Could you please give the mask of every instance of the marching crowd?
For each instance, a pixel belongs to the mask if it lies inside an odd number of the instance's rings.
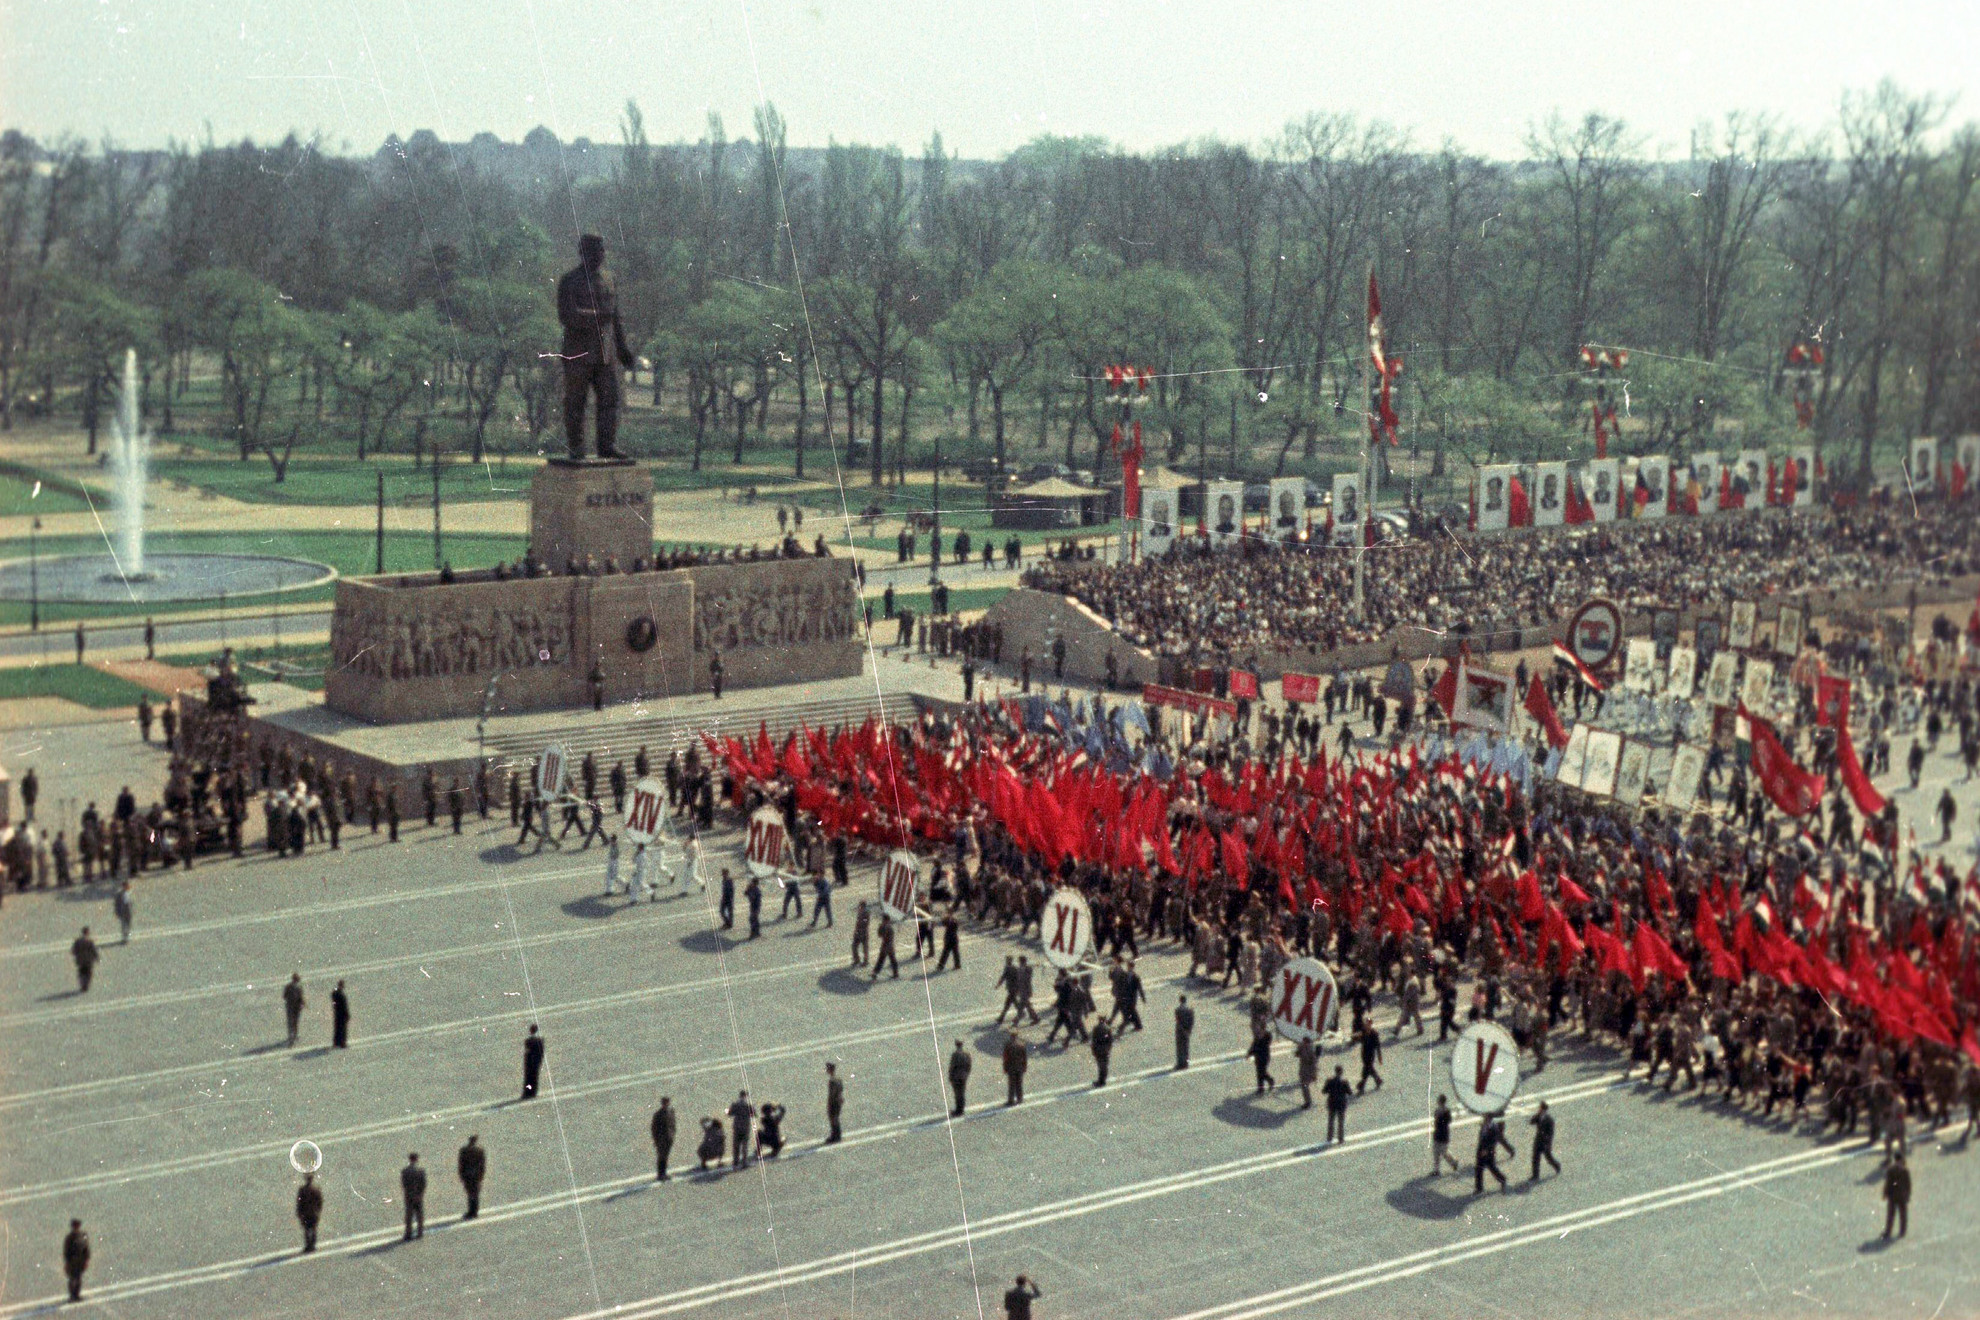
[[[1810,589],[1879,589],[1929,576],[1958,576],[1980,562],[1980,519],[1971,500],[1911,506],[1883,502],[1837,511],[1810,508],[1713,519],[1680,518],[1596,528],[1534,529],[1499,538],[1429,538],[1379,546],[1365,552],[1365,618],[1352,619],[1355,551],[1346,547],[1284,546],[1249,538],[1231,550],[1212,550],[1179,540],[1166,555],[1126,565],[1044,559],[1025,574],[1026,585],[1075,597],[1111,621],[1129,641],[1163,655],[1191,657],[1299,647],[1320,650],[1387,639],[1406,627],[1479,635],[1563,618],[1591,596],[1612,599],[1626,608],[1721,606],[1733,600]]]

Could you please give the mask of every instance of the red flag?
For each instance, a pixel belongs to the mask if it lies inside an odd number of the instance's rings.
[[[1514,527],[1531,526],[1532,518],[1530,502],[1526,491],[1518,476],[1514,474],[1509,483],[1509,524]]]
[[[1367,311],[1367,326],[1370,370],[1373,378],[1369,414],[1369,433],[1372,441],[1379,442],[1385,437],[1391,446],[1397,444],[1398,418],[1392,406],[1391,383],[1401,369],[1403,360],[1388,358],[1385,346],[1385,332],[1377,283],[1371,266],[1368,278]]]
[[[1516,895],[1519,906],[1519,917],[1524,922],[1538,922],[1544,917],[1546,910],[1537,875],[1529,868],[1520,875],[1516,884]]]
[[[1838,768],[1843,781],[1858,809],[1866,819],[1877,817],[1884,809],[1886,801],[1870,781],[1862,766],[1846,723],[1838,727],[1836,748]]]
[[[1447,718],[1454,714],[1457,685],[1457,666],[1455,662],[1450,662],[1432,689],[1430,695],[1432,700],[1444,709]]]
[[[1591,896],[1564,872],[1559,876],[1557,887],[1563,902],[1585,906],[1592,904]]]
[[[1754,715],[1741,704],[1740,714],[1749,721],[1752,733],[1752,765],[1763,789],[1771,801],[1786,814],[1795,817],[1806,815],[1818,806],[1824,786],[1822,778],[1803,769],[1796,763],[1778,738],[1769,722]]]
[[[1962,497],[1965,491],[1969,477],[1966,467],[1962,463],[1955,459],[1951,466],[1949,484],[1949,495],[1956,500]]]
[[[1565,746],[1569,740],[1569,735],[1562,724],[1539,676],[1531,677],[1525,700],[1525,709],[1543,728],[1550,745],[1557,748]]]
[[[1675,953],[1661,935],[1647,921],[1638,923],[1633,939],[1633,950],[1637,963],[1646,972],[1661,971],[1671,982],[1683,981],[1688,976],[1689,968]]]
[[[1221,856],[1226,874],[1244,888],[1248,887],[1249,864],[1245,844],[1237,829],[1233,826],[1221,837]]]

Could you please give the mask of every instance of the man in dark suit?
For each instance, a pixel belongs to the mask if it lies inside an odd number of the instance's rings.
[[[663,1096],[659,1107],[651,1118],[651,1136],[656,1149],[657,1172],[656,1179],[663,1181],[668,1179],[667,1165],[677,1128],[677,1116],[671,1105],[670,1098]]]
[[[951,1112],[952,1116],[961,1116],[965,1113],[967,1083],[973,1067],[973,1059],[959,1038],[949,1061],[948,1074],[954,1097],[954,1104]]]
[[[1536,1112],[1530,1121],[1535,1128],[1529,1181],[1538,1180],[1542,1159],[1551,1166],[1557,1175],[1560,1171],[1560,1166],[1552,1153],[1556,1121],[1545,1101],[1541,1101]]]
[[[486,1150],[478,1144],[478,1135],[471,1134],[457,1155],[457,1171],[465,1192],[466,1201],[465,1220],[478,1217],[480,1192],[486,1171]]]
[[[348,1034],[351,1012],[344,981],[340,979],[332,993],[331,1002],[333,1017],[333,1048],[348,1048]]]
[[[91,1259],[91,1249],[89,1239],[79,1219],[72,1219],[69,1233],[65,1236],[62,1246],[64,1267],[71,1301],[80,1301],[82,1296],[82,1281]]]
[[[412,1240],[415,1236],[415,1223],[417,1223],[417,1236],[423,1237],[424,1226],[423,1201],[427,1185],[426,1171],[418,1163],[417,1152],[409,1154],[409,1162],[401,1171],[400,1177],[404,1204],[404,1240]]]
[[[1484,1177],[1488,1171],[1496,1178],[1502,1191],[1507,1186],[1507,1180],[1497,1165],[1497,1151],[1502,1146],[1508,1155],[1516,1157],[1516,1151],[1505,1135],[1503,1123],[1497,1116],[1488,1115],[1481,1122],[1475,1154],[1475,1195],[1484,1192]]]
[[[303,1183],[298,1190],[296,1200],[296,1215],[303,1231],[304,1253],[312,1253],[316,1248],[317,1231],[323,1205],[322,1189],[314,1183],[313,1174],[305,1174]]]
[[[1032,1314],[1031,1302],[1042,1295],[1037,1286],[1024,1275],[1018,1275],[1013,1287],[1006,1292],[1004,1299],[1006,1320],[1031,1320]]]
[[[834,1144],[842,1140],[842,1129],[841,1124],[845,1094],[844,1081],[837,1075],[835,1063],[826,1062],[827,1094],[826,1100],[829,1131],[826,1144]]]
[[[1195,1023],[1195,1010],[1188,1004],[1187,994],[1179,995],[1179,1002],[1175,1012],[1175,1038],[1176,1070],[1186,1070],[1189,1066],[1190,1041]]]
[[[524,1076],[522,1098],[527,1099],[535,1097],[544,1060],[545,1048],[544,1038],[539,1034],[537,1024],[531,1023],[523,1047],[523,1066]]]
[[[1886,1241],[1891,1237],[1893,1222],[1897,1224],[1899,1238],[1908,1234],[1908,1204],[1911,1196],[1912,1178],[1902,1153],[1895,1156],[1885,1175],[1882,1194],[1887,1206],[1886,1222],[1882,1236]]]

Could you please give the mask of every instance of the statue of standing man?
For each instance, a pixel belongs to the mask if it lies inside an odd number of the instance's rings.
[[[558,317],[563,328],[564,420],[570,457],[575,460],[584,458],[584,421],[587,393],[595,395],[598,458],[622,459],[615,442],[621,394],[618,366],[633,367],[635,361],[624,335],[611,278],[604,268],[604,240],[596,234],[585,234],[579,240],[580,265],[560,278],[557,297]]]

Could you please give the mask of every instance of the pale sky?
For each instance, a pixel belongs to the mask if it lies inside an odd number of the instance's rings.
[[[429,128],[452,141],[486,130],[513,141],[541,122],[563,137],[615,141],[624,100],[637,99],[657,142],[699,137],[709,110],[722,113],[732,137],[747,137],[759,94],[783,111],[793,144],[892,143],[916,153],[934,129],[966,157],[995,157],[1041,133],[1093,134],[1138,151],[1207,136],[1261,144],[1291,119],[1318,110],[1389,119],[1427,148],[1449,138],[1486,156],[1517,157],[1527,124],[1553,110],[1619,114],[1646,136],[1653,154],[1681,155],[1691,126],[1729,110],[1763,110],[1805,129],[1828,123],[1841,94],[1893,76],[1908,90],[1955,97],[1955,122],[1980,116],[1980,7],[1971,0],[1808,0],[1792,5],[1699,0],[1565,4],[1533,0],[1321,2],[1016,0],[997,4],[849,0],[636,0],[614,5],[545,0],[0,0],[0,125],[44,137],[66,132],[133,145],[322,132],[330,149],[369,153],[390,133]]]

